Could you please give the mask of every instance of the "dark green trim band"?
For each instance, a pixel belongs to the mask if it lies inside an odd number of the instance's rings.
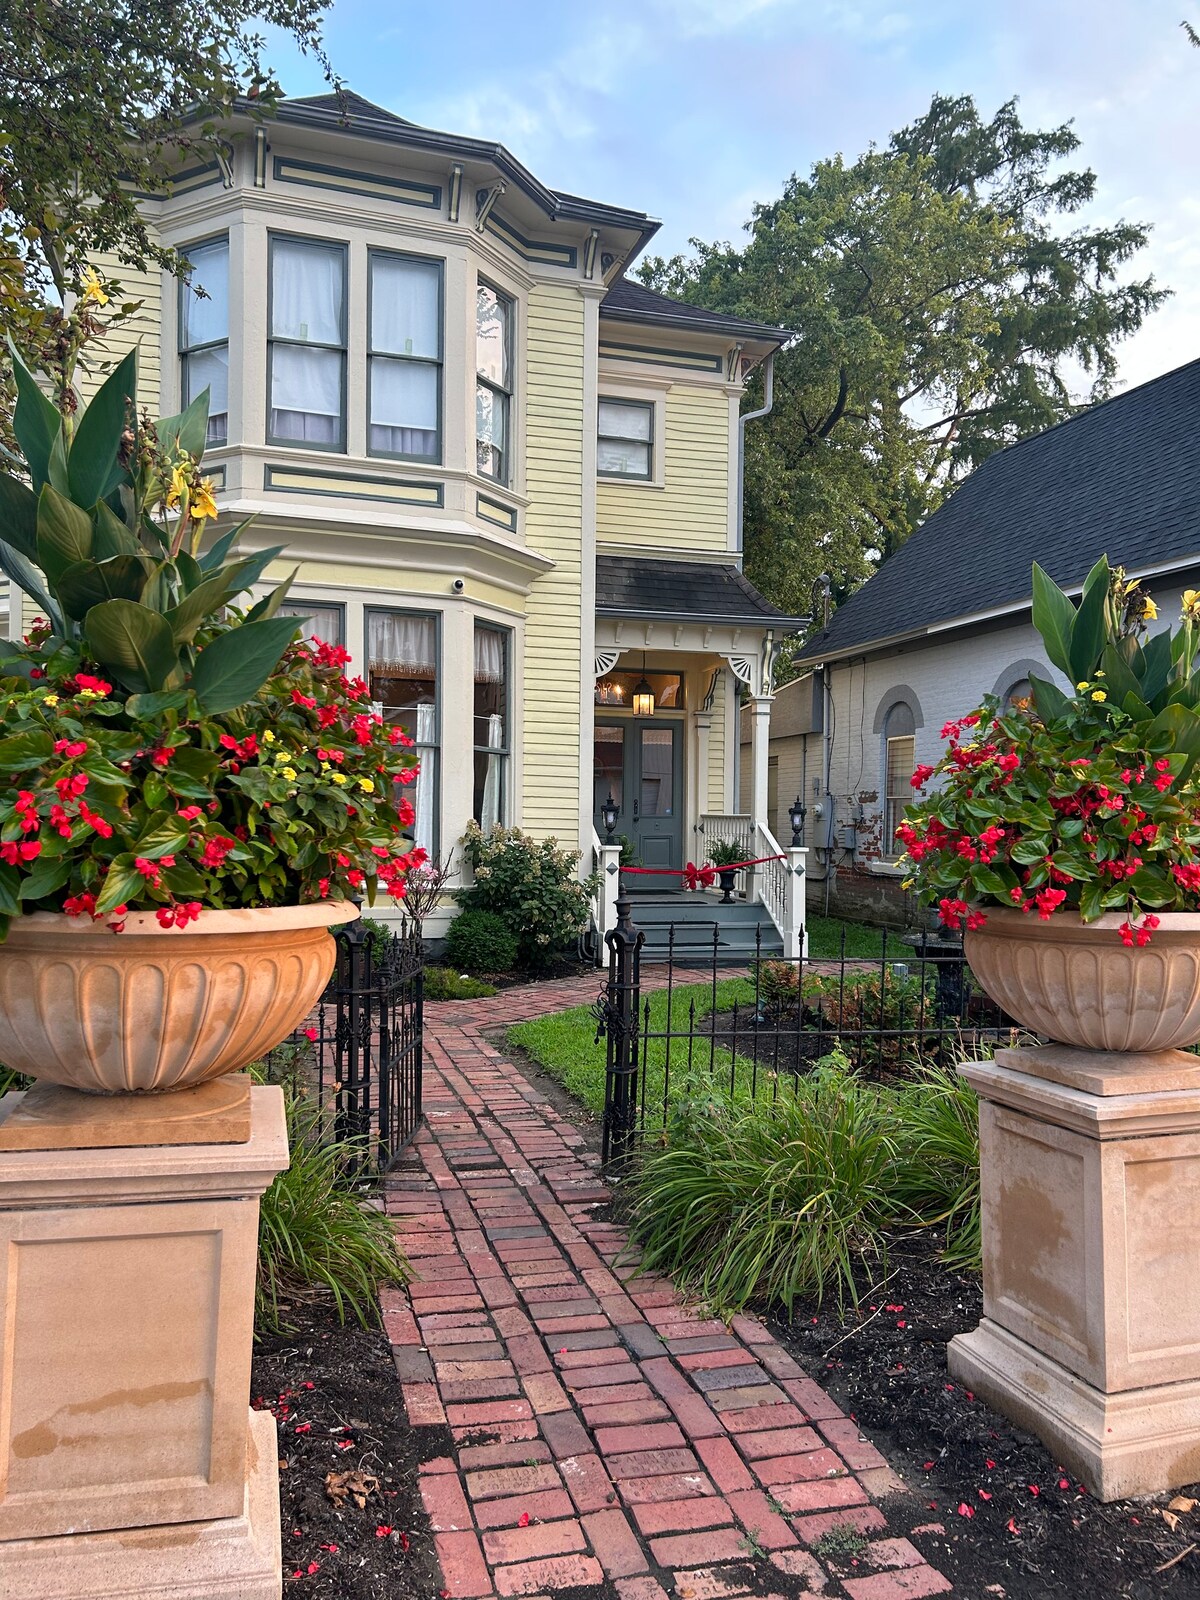
[[[507,506],[484,495],[477,493],[476,504],[476,514],[482,520],[512,533],[517,532],[518,522],[518,513],[516,508]]]
[[[444,506],[444,485],[440,482],[434,483],[365,474],[329,472],[297,466],[278,466],[267,464],[264,469],[264,491],[338,498],[366,499],[438,509]]]
[[[601,341],[598,347],[600,356],[610,359],[625,360],[639,364],[651,364],[719,374],[724,374],[725,365],[723,356],[699,352],[665,348],[623,344]]]
[[[135,199],[147,201],[162,201],[203,188],[221,179],[221,171],[218,163],[214,161],[197,167],[188,169],[169,179],[171,189],[157,192],[131,191]]]
[[[487,216],[484,226],[485,231],[490,232],[506,244],[525,260],[533,263],[562,266],[572,270],[577,266],[578,252],[575,246],[561,245],[548,241],[529,240],[493,209]]]
[[[276,182],[295,184],[376,198],[389,198],[405,204],[427,209],[441,209],[442,191],[440,186],[395,179],[354,169],[343,169],[323,164],[275,156],[273,160],[273,175]]]

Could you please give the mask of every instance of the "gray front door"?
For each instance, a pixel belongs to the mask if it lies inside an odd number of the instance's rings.
[[[649,867],[682,868],[682,723],[666,721],[629,721],[595,725],[596,751],[594,794],[597,832],[604,836],[599,811],[610,793],[621,811],[616,831],[628,837],[633,845],[637,864]]]

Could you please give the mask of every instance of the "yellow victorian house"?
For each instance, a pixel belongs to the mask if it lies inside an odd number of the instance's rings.
[[[159,237],[195,263],[193,285],[114,267],[143,310],[119,337],[140,342],[141,398],[168,414],[210,388],[209,455],[224,516],[256,516],[247,546],[287,545],[273,580],[298,567],[292,597],[319,636],[344,644],[383,711],[414,734],[422,762],[413,797],[419,842],[445,857],[469,823],[515,825],[582,850],[584,871],[597,859],[599,811],[610,795],[638,862],[679,869],[717,834],[738,838],[754,856],[766,849],[767,730],[775,650],[796,626],[741,576],[739,467],[745,378],[787,339],[786,332],[669,300],[625,276],[658,225],[643,213],[550,190],[499,144],[422,129],[351,94],[284,101],[269,124],[233,120],[225,161],[181,173],[169,198],[144,202]],[[738,816],[738,704],[752,702],[750,807]],[[768,903],[771,936],[787,937],[786,887],[759,876],[748,895]]]

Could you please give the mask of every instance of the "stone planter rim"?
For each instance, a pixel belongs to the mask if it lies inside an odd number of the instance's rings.
[[[349,900],[324,900],[302,904],[228,909],[203,908],[196,919],[182,928],[163,928],[154,911],[129,912],[123,917],[124,929],[118,936],[108,926],[111,913],[94,922],[90,916],[73,917],[64,912],[39,911],[13,917],[9,926],[9,936],[24,930],[37,934],[67,935],[73,937],[105,936],[126,941],[132,936],[177,939],[194,936],[265,932],[338,925],[356,920],[362,915],[359,907]]]
[[[1059,910],[1043,921],[1036,913],[1025,913],[1016,907],[979,905],[972,907],[986,914],[987,922],[983,929],[965,932],[965,942],[967,948],[974,932],[1037,937],[1041,931],[1073,939],[1088,940],[1096,933],[1115,932],[1129,919],[1124,911],[1107,912],[1089,922],[1083,922],[1077,909]],[[1155,939],[1173,931],[1200,935],[1200,912],[1164,911],[1152,913],[1160,918],[1160,925],[1151,935]]]

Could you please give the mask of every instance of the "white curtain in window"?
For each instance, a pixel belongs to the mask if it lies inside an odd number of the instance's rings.
[[[272,310],[271,331],[274,337],[338,346],[342,340],[343,275],[344,258],[340,250],[317,247],[302,241],[276,239],[272,251]]]
[[[390,673],[401,677],[434,679],[436,675],[436,623],[433,617],[374,612],[369,615],[368,632],[368,648],[371,670],[378,673]],[[420,725],[420,711],[434,708],[418,708],[418,730]]]
[[[598,430],[601,435],[632,440],[647,441],[651,438],[651,409],[649,405],[635,404],[624,404],[601,400],[598,409]]]
[[[303,629],[303,638],[308,639],[313,638],[332,645],[340,645],[342,641],[342,613],[339,607],[321,605],[300,600],[284,602],[279,608],[279,614],[283,615],[308,617]]]
[[[433,854],[435,842],[434,800],[436,789],[435,772],[436,752],[431,748],[420,748],[416,753],[421,765],[411,796],[415,814],[413,829],[414,842]],[[420,747],[432,746],[436,730],[435,707],[427,703],[416,708],[415,740]]]
[[[486,832],[501,822],[503,764],[506,758],[501,754],[490,755],[486,757],[486,770],[479,821],[480,828]],[[494,714],[488,717],[487,746],[489,750],[501,750],[503,743],[503,720],[499,715]]]
[[[370,362],[372,447],[394,449],[397,453],[430,454],[436,450],[438,383],[436,367],[421,363],[375,357]],[[382,433],[409,435],[407,442],[388,444],[377,442],[375,435],[377,428]]]
[[[439,269],[436,264],[380,256],[372,259],[371,306],[371,350],[375,352],[424,357],[436,360],[440,357]]]
[[[276,344],[272,352],[272,412],[319,416],[333,424],[335,434],[341,411],[341,385],[342,359],[340,353],[294,345]]]
[[[206,388],[210,390],[209,413],[209,438],[225,438],[228,407],[228,345],[221,345],[187,355],[185,359],[185,404],[189,404]],[[214,424],[219,418],[220,424],[214,431]]]
[[[183,311],[184,323],[182,347],[186,349],[203,344],[219,342],[228,338],[229,319],[228,298],[228,242],[221,240],[207,245],[182,248],[193,264],[193,274],[183,293]]]
[[[499,631],[488,628],[476,627],[474,634],[474,682],[503,683],[505,679],[505,637]]]

